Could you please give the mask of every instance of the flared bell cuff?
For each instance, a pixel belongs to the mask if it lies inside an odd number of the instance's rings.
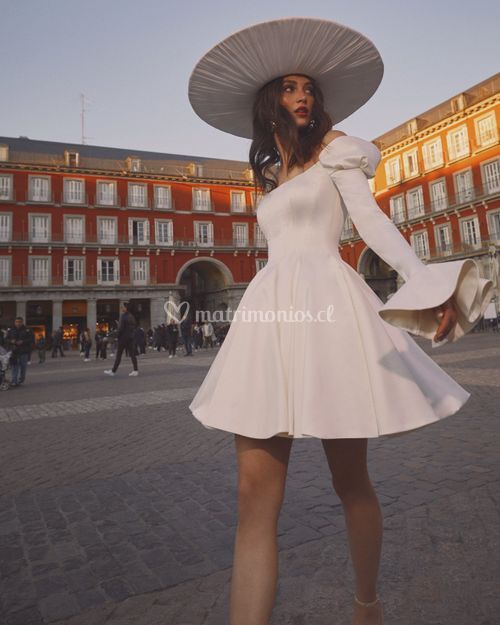
[[[493,284],[491,280],[480,277],[477,263],[472,259],[459,260],[425,265],[422,269],[412,275],[403,285],[378,311],[382,319],[413,334],[432,339],[435,335],[440,322],[434,308],[444,303],[453,295],[457,316],[457,323],[447,336],[447,343],[455,342],[474,327],[481,318],[493,295]]]

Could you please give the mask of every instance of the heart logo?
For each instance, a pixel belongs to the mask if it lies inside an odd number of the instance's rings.
[[[178,306],[173,300],[169,300],[165,302],[163,307],[166,314],[168,324],[173,319],[176,323],[180,323],[188,316],[190,306],[189,302],[185,301],[181,301]],[[185,312],[181,316],[181,312],[183,307],[185,308]]]

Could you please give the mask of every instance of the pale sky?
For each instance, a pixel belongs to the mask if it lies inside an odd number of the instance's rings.
[[[0,0],[0,54],[1,62],[0,135],[81,143],[80,92],[86,95],[86,144],[244,160],[248,160],[249,140],[229,135],[206,124],[193,111],[187,97],[188,78],[195,64],[210,47],[233,32],[257,22],[289,16],[305,16],[336,20],[365,34],[378,47],[385,65],[384,77],[375,95],[359,110],[335,127],[345,133],[370,139],[498,72],[500,55],[500,3],[489,0],[461,3],[456,0],[423,0],[414,3],[401,0],[351,0],[343,3],[330,0],[285,0],[238,2],[231,0],[193,1],[149,0]]]

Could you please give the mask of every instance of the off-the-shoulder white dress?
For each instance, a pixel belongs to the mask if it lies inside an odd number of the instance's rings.
[[[214,428],[257,438],[266,438],[276,435],[289,437],[346,438],[392,436],[433,423],[458,411],[471,396],[419,347],[409,332],[432,339],[439,324],[432,309],[454,295],[458,308],[458,322],[448,340],[454,342],[477,324],[492,296],[492,282],[480,277],[477,264],[471,258],[425,265],[373,198],[367,179],[373,177],[381,156],[375,144],[355,136],[340,136],[326,146],[314,165],[264,196],[257,209],[257,220],[268,242],[268,262],[249,283],[237,307],[228,333],[189,407],[195,417],[208,429]],[[368,246],[402,276],[406,283],[384,304],[361,277],[339,254],[340,236],[347,213]]]

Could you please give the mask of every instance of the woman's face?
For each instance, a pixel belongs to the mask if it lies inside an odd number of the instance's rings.
[[[314,103],[314,98],[313,83],[308,77],[300,75],[291,74],[283,77],[280,104],[288,110],[295,120],[298,127],[304,127],[308,125],[311,119],[312,108]]]

